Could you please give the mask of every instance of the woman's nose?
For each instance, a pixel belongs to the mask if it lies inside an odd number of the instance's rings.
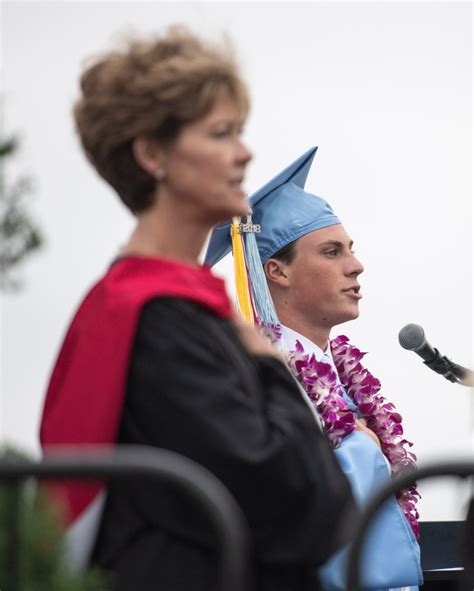
[[[244,143],[240,140],[239,141],[238,157],[239,161],[243,164],[247,164],[253,157],[252,153]]]

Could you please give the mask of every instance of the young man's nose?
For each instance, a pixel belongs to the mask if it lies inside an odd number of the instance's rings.
[[[364,267],[362,263],[353,255],[352,256],[352,257],[348,267],[348,274],[356,277],[362,273],[363,273],[364,269]]]

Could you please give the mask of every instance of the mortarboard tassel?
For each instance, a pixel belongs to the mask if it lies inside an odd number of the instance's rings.
[[[245,224],[249,229],[245,231],[245,254],[251,291],[257,316],[261,323],[266,326],[278,324],[278,320],[272,299],[269,290],[262,265],[254,232],[260,229],[258,225],[253,225],[250,216],[247,216],[247,224]]]
[[[241,312],[244,317],[250,324],[254,325],[254,317],[250,294],[246,267],[245,265],[244,250],[242,236],[239,230],[240,220],[234,216],[230,231],[231,235],[234,264],[234,268],[237,296],[238,301]]]

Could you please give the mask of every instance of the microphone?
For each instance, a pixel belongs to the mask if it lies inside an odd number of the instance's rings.
[[[434,371],[442,375],[451,382],[458,383],[468,386],[474,386],[473,372],[453,362],[445,356],[441,355],[437,348],[432,347],[425,337],[425,333],[422,327],[416,324],[408,324],[401,329],[398,336],[400,345],[405,349],[413,351],[424,360],[424,364]]]

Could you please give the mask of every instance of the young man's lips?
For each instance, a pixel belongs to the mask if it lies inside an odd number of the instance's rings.
[[[360,287],[356,287],[358,288],[350,288],[342,291],[344,293],[353,298],[359,300],[362,298],[362,294],[360,292]]]

